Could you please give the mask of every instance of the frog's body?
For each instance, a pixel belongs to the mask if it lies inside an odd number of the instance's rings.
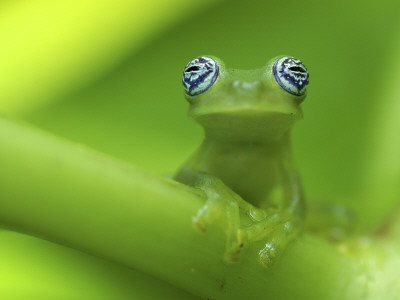
[[[271,265],[280,251],[293,236],[301,224],[303,215],[303,199],[297,174],[292,161],[290,143],[290,130],[295,121],[303,116],[299,105],[305,96],[305,90],[308,83],[308,74],[303,64],[294,58],[283,57],[271,61],[263,68],[251,71],[227,70],[222,62],[217,58],[205,56],[191,61],[185,68],[183,81],[186,91],[186,98],[191,104],[189,112],[205,129],[205,138],[201,146],[176,175],[176,180],[203,190],[208,200],[195,219],[196,226],[203,230],[223,212],[226,214],[225,227],[228,237],[227,256],[229,260],[236,260],[241,247],[248,241],[264,239],[268,239],[265,250],[260,252],[263,264]],[[238,216],[248,215],[247,221]]]
[[[291,161],[288,137],[284,137],[287,141],[285,142],[281,141],[278,145],[259,142],[224,142],[206,139],[198,150],[181,170],[177,177],[177,180],[189,185],[194,185],[194,180],[196,180],[196,175],[200,172],[212,175],[220,179],[230,188],[244,199],[257,207],[262,208],[280,207],[284,206],[288,207],[292,201],[298,202],[301,201],[301,195],[296,174]],[[297,206],[292,208],[300,210],[303,207]]]

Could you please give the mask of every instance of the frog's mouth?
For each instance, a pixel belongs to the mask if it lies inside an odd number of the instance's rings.
[[[273,91],[267,92],[262,90],[255,92],[230,92],[232,91],[223,94],[219,93],[210,93],[205,97],[196,102],[191,104],[189,114],[196,119],[204,115],[213,114],[229,114],[233,116],[247,116],[251,117],[256,116],[263,115],[268,118],[272,113],[285,114],[301,117],[302,114],[300,106],[303,97],[297,97],[289,95],[282,96],[281,91]]]
[[[208,112],[210,113],[195,116],[196,121],[200,123],[204,129],[207,136],[221,140],[252,141],[277,142],[288,134],[293,124],[301,118],[301,113],[288,113],[277,111],[264,111],[259,109],[255,110],[250,109],[237,111]]]

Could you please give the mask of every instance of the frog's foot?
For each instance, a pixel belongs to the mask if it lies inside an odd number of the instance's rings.
[[[264,248],[259,251],[259,261],[266,267],[270,267],[275,264],[283,252],[289,242],[296,237],[301,227],[301,220],[293,217],[294,216],[283,212],[277,212],[264,220],[255,223],[246,228],[246,234],[250,242],[263,240],[266,241]]]
[[[220,224],[227,238],[226,244],[225,259],[228,262],[236,262],[239,260],[241,251],[247,240],[246,232],[240,229],[240,215],[239,211],[241,201],[245,202],[241,198],[218,179],[211,176],[201,176],[196,182],[195,187],[199,188],[204,191],[207,198],[206,202],[193,219],[193,223],[196,229],[202,232],[205,232],[211,224],[218,221]]]
[[[240,229],[240,220],[238,203],[231,199],[223,199],[219,198],[210,198],[203,207],[199,210],[197,214],[193,219],[194,226],[201,232],[205,232],[210,224],[218,220],[225,234],[226,238],[225,261],[233,263],[239,260],[241,251],[245,244],[247,239],[245,231]]]
[[[216,178],[208,175],[199,176],[195,186],[203,191],[208,199],[192,220],[196,229],[202,232],[206,231],[211,223],[219,222],[227,238],[225,256],[225,261],[233,263],[239,260],[242,249],[249,243],[263,240],[267,241],[264,248],[259,253],[259,257],[262,264],[268,267],[272,266],[281,254],[287,243],[295,237],[301,226],[301,220],[290,212],[277,210],[266,210],[257,208],[245,201],[238,195]],[[243,221],[246,225],[241,226],[241,216],[243,216]]]

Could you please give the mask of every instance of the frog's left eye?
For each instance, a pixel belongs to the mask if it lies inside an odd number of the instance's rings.
[[[194,96],[202,93],[209,89],[216,81],[219,75],[219,67],[217,62],[209,57],[203,56],[195,59],[189,62],[184,69],[182,78],[182,82],[186,93],[191,96]]]
[[[273,68],[273,73],[275,81],[286,91],[291,94],[298,96],[301,96],[305,94],[307,86],[309,82],[309,75],[307,69],[303,63],[299,60],[292,57],[282,57],[275,61]]]

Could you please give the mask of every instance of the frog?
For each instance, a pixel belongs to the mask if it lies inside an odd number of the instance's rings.
[[[259,243],[258,260],[266,267],[274,266],[289,243],[297,237],[304,223],[305,213],[305,202],[300,177],[293,161],[291,146],[291,130],[294,124],[303,117],[301,105],[306,96],[309,79],[308,70],[300,60],[289,56],[278,56],[270,60],[261,68],[249,70],[228,69],[223,61],[216,56],[204,55],[191,60],[184,68],[182,78],[184,96],[190,105],[188,113],[204,130],[204,139],[200,146],[175,174],[174,180],[197,189],[204,196],[205,202],[193,218],[193,225],[201,232],[206,232],[212,223],[219,222],[226,236],[224,260],[230,263],[238,262],[244,249],[253,243]]]

